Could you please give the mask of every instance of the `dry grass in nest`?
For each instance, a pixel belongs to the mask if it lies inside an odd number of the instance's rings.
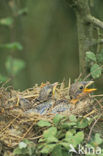
[[[26,91],[21,92],[6,88],[1,88],[0,93],[0,108],[1,112],[0,117],[0,141],[4,143],[7,147],[13,148],[14,147],[21,141],[25,138],[36,142],[41,136],[42,138],[42,132],[44,129],[45,128],[40,128],[36,125],[38,121],[42,119],[47,120],[52,123],[52,118],[56,115],[54,114],[49,114],[41,115],[37,113],[31,113],[26,114],[25,112],[25,108],[19,106],[20,98],[23,98],[29,101],[31,105],[28,106],[28,109],[32,108],[32,106],[34,106],[39,103],[33,103],[38,96],[41,88],[47,84],[41,84],[41,86],[35,85],[33,88],[25,90]],[[94,116],[101,113],[103,107],[102,104],[103,99],[103,95],[93,95],[92,98],[88,98],[88,100],[83,102],[81,101],[78,106],[73,107],[71,111],[65,111],[63,114],[66,116],[70,116],[68,115],[74,114],[78,116],[83,116],[85,117],[90,116]],[[69,86],[65,88],[64,84],[62,83],[58,89],[57,89],[55,97],[57,100],[66,99],[68,100],[68,96],[67,94]],[[99,99],[97,98],[98,96],[99,98]]]

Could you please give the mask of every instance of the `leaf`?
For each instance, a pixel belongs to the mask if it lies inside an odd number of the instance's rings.
[[[83,119],[80,121],[78,121],[77,126],[77,128],[83,128],[87,127],[89,122],[88,121],[87,119]]]
[[[90,70],[91,76],[95,79],[100,77],[101,75],[101,71],[102,71],[101,67],[97,64],[93,64]]]
[[[0,75],[0,81],[3,82],[7,81],[8,79],[9,78],[1,74]]]
[[[74,122],[66,122],[62,124],[61,127],[65,129],[67,129],[76,125],[76,123]]]
[[[77,144],[79,144],[83,141],[84,137],[84,133],[85,132],[82,131],[78,132],[76,135],[75,133],[75,138],[77,142]]]
[[[101,52],[96,55],[98,63],[103,63],[103,49],[100,51]]]
[[[63,139],[67,142],[69,143],[67,144],[72,144],[73,146],[74,147],[75,147],[82,142],[84,138],[84,134],[83,131],[81,131],[79,132],[74,135],[70,132],[67,133],[65,139]]]
[[[46,138],[46,142],[49,143],[57,143],[58,141],[58,139],[57,138],[53,136],[50,136]]]
[[[67,131],[65,137],[68,138],[74,135],[73,134],[71,131]]]
[[[70,147],[68,143],[69,142],[60,142],[59,144],[66,148],[68,150]]]
[[[51,156],[63,156],[62,153],[62,147],[60,145],[56,145],[58,146],[55,146],[52,152]]]
[[[75,122],[77,121],[76,117],[74,115],[70,115],[69,118],[70,121]]]
[[[26,8],[24,8],[18,11],[18,15],[28,14],[26,13],[28,13],[28,9]]]
[[[64,118],[64,116],[60,114],[56,114],[54,118],[53,119],[53,123],[56,125],[59,123],[62,118]]]
[[[2,48],[10,50],[15,50],[13,51],[17,50],[21,50],[20,51],[23,49],[22,45],[18,42],[14,42],[12,43],[2,44],[1,43],[0,48]]]
[[[9,73],[12,75],[17,75],[25,66],[25,62],[23,60],[19,59],[15,59],[11,57],[8,57],[6,62],[5,65],[8,72]]]
[[[14,18],[9,17],[7,18],[0,19],[0,25],[9,26],[11,26],[12,25],[14,20],[12,19]]]
[[[56,127],[52,127],[44,131],[43,135],[45,139],[46,138],[52,136],[56,136],[57,132],[57,128]]]
[[[44,126],[48,127],[51,126],[51,122],[50,124],[49,122],[44,120],[41,120],[36,124],[40,127],[46,127]]]
[[[87,51],[86,54],[86,58],[87,60],[91,60],[96,62],[96,56],[93,52],[89,51]]]
[[[53,151],[53,150],[56,145],[57,144],[49,144],[45,145],[41,151],[40,152],[40,153],[47,154]]]
[[[94,142],[95,140],[95,144],[97,144],[97,146],[102,143],[103,143],[103,139],[100,138],[100,134],[98,133],[95,134]]]
[[[20,149],[28,147],[27,146],[27,144],[23,142],[21,142],[20,141],[19,146]]]

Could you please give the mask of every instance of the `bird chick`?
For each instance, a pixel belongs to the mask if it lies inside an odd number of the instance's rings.
[[[39,92],[39,96],[37,100],[41,102],[42,102],[46,101],[50,98],[55,94],[55,90],[58,84],[57,81],[56,83],[47,85],[41,89],[40,94]]]
[[[95,82],[93,81],[82,81],[80,82],[75,82],[75,83],[71,85],[69,92],[70,98],[71,100],[69,101],[73,104],[75,104],[80,100],[85,99],[89,94],[90,93],[96,90],[95,88],[87,88]]]

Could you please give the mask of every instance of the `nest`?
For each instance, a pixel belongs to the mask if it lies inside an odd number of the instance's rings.
[[[36,105],[40,105],[39,104],[36,100],[42,87],[49,83],[45,83],[47,84],[41,84],[40,86],[36,85],[32,88],[26,90],[22,92],[13,90],[14,89],[6,88],[2,87],[0,90],[0,109],[1,113],[0,118],[0,141],[3,145],[4,143],[6,147],[13,148],[21,141],[25,138],[31,140],[35,141],[35,142],[40,138],[42,133],[42,129],[37,127],[37,122],[42,119],[52,122],[52,118],[56,115],[55,114],[47,113],[43,115],[37,113],[32,112],[24,113],[31,109],[33,108],[31,107],[35,108]],[[100,100],[94,100],[95,97],[91,98],[93,99],[89,98],[87,100],[79,102],[80,103],[75,106],[74,105],[70,111],[66,111],[61,114],[65,114],[63,115],[68,116],[72,114],[78,115],[82,115],[85,117],[92,114],[97,113],[98,109],[97,111],[96,105],[98,105],[101,107],[100,101],[102,101],[102,97],[101,96]],[[67,87],[64,86],[64,83],[62,83],[59,88],[56,89],[55,96],[51,98],[52,100],[57,101],[69,100],[68,92],[69,86]],[[24,98],[26,102],[30,102],[28,103],[28,107],[25,108],[25,104],[19,101]]]

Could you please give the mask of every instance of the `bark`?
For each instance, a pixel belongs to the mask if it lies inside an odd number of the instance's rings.
[[[69,3],[73,9],[74,9],[77,21],[77,28],[78,38],[79,54],[79,69],[80,73],[82,73],[84,77],[87,73],[87,69],[86,65],[85,56],[86,51],[91,51],[93,48],[93,46],[91,46],[94,40],[93,33],[93,26],[98,27],[102,29],[103,29],[103,22],[96,18],[91,15],[91,13],[89,5],[89,0],[68,0]]]

